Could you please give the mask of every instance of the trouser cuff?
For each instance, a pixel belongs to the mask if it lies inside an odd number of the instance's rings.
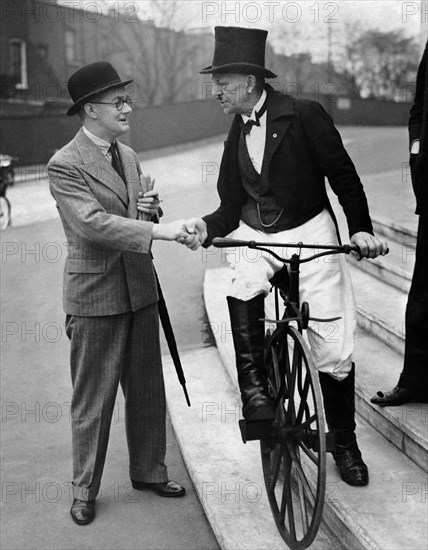
[[[129,469],[130,478],[135,481],[139,481],[145,483],[162,483],[168,481],[168,476],[166,467],[159,467],[158,469],[146,471]]]
[[[88,502],[94,500],[97,496],[99,491],[99,487],[95,488],[91,488],[89,489],[85,487],[79,486],[78,486],[73,483],[73,498],[75,498]]]

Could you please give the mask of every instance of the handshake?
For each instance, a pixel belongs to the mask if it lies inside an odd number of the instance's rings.
[[[205,241],[208,235],[205,221],[201,218],[192,218],[188,220],[177,220],[169,223],[159,224],[154,224],[153,229],[153,239],[175,241],[186,246],[192,250],[197,250]]]
[[[196,250],[203,244],[207,237],[207,232],[206,223],[200,218],[192,218],[186,221],[182,219],[163,224],[154,224],[152,236],[153,240],[162,240],[175,241],[186,246],[192,250]],[[140,176],[140,191],[137,203],[137,207],[139,214],[139,219],[149,221],[156,215],[161,216],[159,195],[158,191],[154,189],[154,181],[148,173],[147,176]]]

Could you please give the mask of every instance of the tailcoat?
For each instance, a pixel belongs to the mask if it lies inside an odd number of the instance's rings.
[[[346,215],[350,235],[360,231],[373,232],[367,202],[363,187],[354,165],[344,147],[339,133],[335,127],[331,118],[318,102],[307,100],[300,100],[274,90],[270,85],[266,85],[267,97],[267,123],[266,142],[263,163],[267,168],[269,185],[280,207],[290,212],[310,212],[325,207],[331,211],[325,184],[327,178]],[[208,236],[205,246],[209,245],[214,237],[227,235],[238,227],[242,205],[247,201],[247,194],[242,184],[238,162],[238,150],[241,127],[241,115],[235,115],[225,145],[221,162],[217,187],[221,202],[218,210],[202,218],[207,222]]]

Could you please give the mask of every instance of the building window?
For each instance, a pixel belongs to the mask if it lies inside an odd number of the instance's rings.
[[[10,53],[11,69],[10,71],[12,76],[16,82],[16,89],[28,89],[27,64],[26,47],[26,43],[21,40],[14,39],[10,41]]]
[[[75,64],[79,62],[77,47],[76,32],[71,29],[67,29],[65,35],[65,39],[66,57],[69,64]]]

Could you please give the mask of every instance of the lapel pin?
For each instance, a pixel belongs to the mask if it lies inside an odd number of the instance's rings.
[[[273,138],[277,138],[277,133],[274,133],[273,136]]]

